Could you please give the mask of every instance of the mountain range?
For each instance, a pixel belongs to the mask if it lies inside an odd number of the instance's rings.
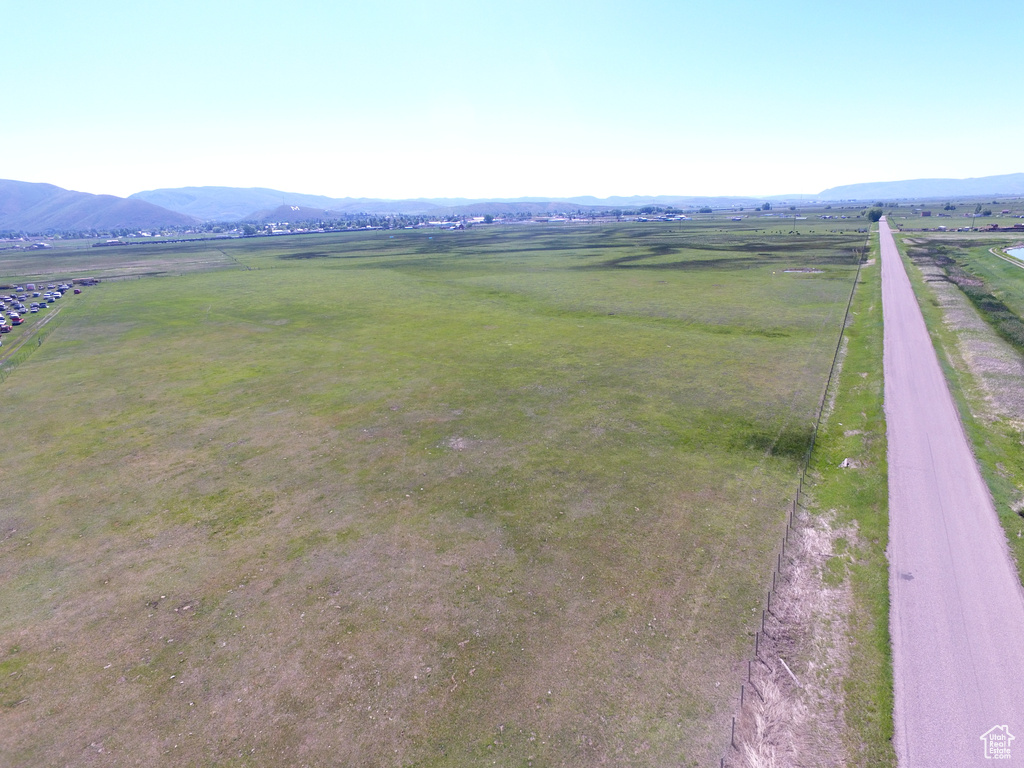
[[[422,198],[399,200],[368,198],[334,198],[261,188],[187,187],[174,189],[159,189],[135,193],[128,198],[141,200],[208,221],[240,221],[289,220],[274,217],[288,212],[281,207],[295,206],[303,212],[316,211],[318,216],[325,218],[364,214],[373,215],[400,214],[419,216],[469,215],[530,213],[535,214],[564,212],[570,209],[598,211],[626,207],[638,207],[647,205],[692,207],[706,204],[729,205],[753,205],[769,198],[727,197],[637,196],[600,199],[588,196],[563,198],[535,197],[475,199],[467,198]]]
[[[297,206],[304,209],[334,212],[345,215],[362,213],[375,214],[424,214],[432,211],[435,207],[426,201],[412,200],[391,201],[366,198],[337,198],[261,188],[206,187],[185,187],[169,189],[159,189],[135,193],[127,198],[149,203],[206,221],[227,221],[258,220],[263,213],[285,206]]]
[[[823,191],[817,197],[822,200],[892,200],[931,199],[999,195],[1024,195],[1024,173],[1011,174],[962,179],[952,179],[944,178],[865,183],[834,187]]]
[[[691,209],[701,206],[721,208],[754,206],[764,201],[798,203],[807,201],[949,199],[977,196],[1024,195],[1024,173],[964,179],[923,179],[855,184],[830,188],[816,195],[798,194],[758,197],[664,196],[598,197],[586,196],[562,198],[531,197],[486,199],[452,198],[426,198],[399,200],[368,198],[335,198],[262,188],[188,187],[138,192],[126,198],[72,191],[48,184],[0,180],[0,231],[40,234],[51,232],[127,229],[183,229],[205,222],[267,222],[341,218],[356,215],[466,216],[531,214],[540,215],[580,211],[597,214],[615,209],[655,206]]]
[[[167,209],[142,200],[129,199],[108,195],[97,195],[67,190],[50,184],[0,180],[0,231],[40,233],[51,231],[97,230],[102,231],[124,228],[180,228],[198,224],[198,220],[188,215]]]
[[[531,197],[478,199],[466,198],[422,198],[399,200],[368,198],[337,198],[286,192],[263,188],[187,187],[174,189],[159,189],[135,193],[128,198],[141,200],[208,221],[276,221],[299,220],[298,215],[316,210],[316,217],[327,218],[365,214],[370,215],[402,214],[415,216],[539,214],[550,214],[577,211],[598,213],[614,209],[654,206],[688,208],[710,205],[714,207],[753,206],[765,201],[786,199],[794,202],[814,198],[807,194],[769,197],[661,196],[641,196],[597,198],[592,196],[566,197]],[[289,219],[285,208],[290,206],[302,209]]]

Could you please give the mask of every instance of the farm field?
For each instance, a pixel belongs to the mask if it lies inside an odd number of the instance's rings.
[[[54,278],[69,280],[82,277],[96,277],[104,279],[122,279],[174,275],[190,272],[222,269],[237,266],[221,247],[221,243],[230,241],[202,241],[161,245],[140,245],[105,247],[92,247],[101,240],[50,241],[51,247],[43,251],[12,249],[0,250],[0,262],[3,266],[5,279],[20,279],[26,282],[53,282]]]
[[[1,278],[166,275],[103,283],[63,311],[62,322],[0,385],[7,450],[0,480],[0,752],[14,764],[338,765],[715,765],[729,743],[729,722],[816,408],[825,385],[865,235],[810,221],[756,231],[749,222],[710,223],[375,232],[14,254],[0,253]]]

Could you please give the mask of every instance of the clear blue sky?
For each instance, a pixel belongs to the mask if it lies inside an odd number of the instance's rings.
[[[293,2],[0,0],[0,71],[4,108],[0,123],[0,178],[45,182],[82,191],[123,195],[151,188],[195,185],[262,186],[301,192],[354,197],[485,197],[660,194],[810,194],[838,184],[923,177],[967,177],[1024,171],[1024,105],[1020,97],[1020,36],[1024,19],[1022,0],[863,2],[808,1],[528,2],[374,0],[370,2]]]

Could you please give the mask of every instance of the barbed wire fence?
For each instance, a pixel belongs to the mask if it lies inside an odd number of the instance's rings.
[[[0,383],[4,383],[17,367],[31,357],[48,337],[64,322],[69,315],[79,311],[89,301],[84,297],[75,297],[81,300],[74,306],[63,306],[55,308],[54,312],[44,319],[39,325],[29,329],[29,334],[19,340],[13,352],[6,357],[0,357]]]

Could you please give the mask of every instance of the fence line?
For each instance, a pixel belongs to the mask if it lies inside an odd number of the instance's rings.
[[[782,580],[784,566],[786,562],[786,548],[791,532],[796,530],[798,509],[803,509],[800,498],[804,496],[803,488],[809,470],[818,433],[830,392],[835,381],[853,301],[866,255],[870,252],[871,231],[861,249],[856,272],[848,300],[828,377],[817,408],[808,448],[803,458],[798,476],[796,492],[789,510],[786,529],[783,535],[776,565],[772,573],[772,585],[767,591],[766,605],[761,614],[761,629],[755,632],[754,655],[748,662],[748,675],[740,687],[740,708],[741,718],[746,701],[746,687],[751,686],[763,703],[764,698],[753,679],[753,665],[755,661],[771,670],[760,654],[761,635],[771,638],[767,631],[769,617],[782,621],[771,611],[772,596]],[[736,733],[736,716],[732,720],[729,748],[726,753],[731,757],[732,751],[739,752]],[[723,755],[720,762],[720,768],[724,768],[732,760]]]
[[[82,302],[78,302],[74,308],[61,306],[55,309],[54,313],[47,318],[28,335],[22,339],[16,350],[7,358],[0,361],[0,383],[4,382],[18,366],[30,357],[42,344],[47,337],[63,323],[70,311],[80,308]]]

